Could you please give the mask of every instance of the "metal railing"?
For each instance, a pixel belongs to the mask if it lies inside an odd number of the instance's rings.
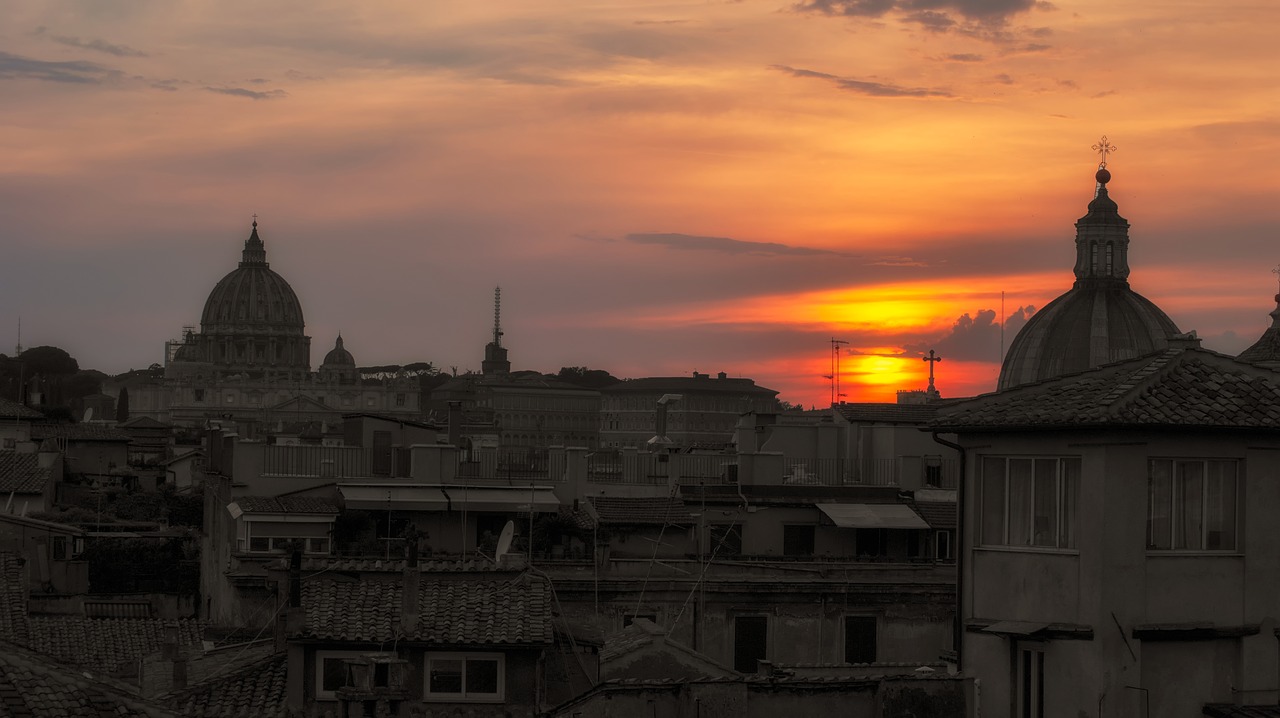
[[[362,447],[344,447],[293,445],[267,445],[265,449],[263,474],[278,476],[323,477],[347,478],[372,476],[370,460],[370,450]]]
[[[596,483],[636,484],[645,485],[664,485],[674,481],[682,485],[715,484],[727,484],[736,481],[736,457],[731,455],[705,454],[676,454],[638,453],[616,454],[603,452],[587,455],[587,480]]]
[[[932,488],[953,489],[957,486],[959,467],[958,461],[954,459],[935,459],[923,457],[896,457],[864,461],[837,459],[786,458],[782,484],[833,486],[852,485],[875,486],[909,486],[913,488]]]

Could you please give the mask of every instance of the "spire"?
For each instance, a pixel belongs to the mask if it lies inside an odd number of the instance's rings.
[[[265,249],[263,241],[259,237],[257,229],[258,224],[256,220],[257,215],[253,214],[254,219],[252,223],[252,229],[250,237],[246,240],[242,256],[241,267],[254,265],[267,266]]]
[[[1256,342],[1237,356],[1240,360],[1272,367],[1280,366],[1280,292],[1274,296],[1277,308],[1270,312],[1271,324]],[[1280,265],[1270,270],[1280,279]]]
[[[1117,204],[1109,197],[1107,185],[1112,179],[1105,157],[1117,149],[1103,136],[1101,142],[1092,147],[1104,157],[1095,175],[1095,196],[1089,204],[1087,214],[1076,222],[1077,259],[1074,270],[1078,286],[1083,282],[1119,282],[1127,284],[1127,278],[1130,271],[1127,259],[1129,222],[1119,215]]]

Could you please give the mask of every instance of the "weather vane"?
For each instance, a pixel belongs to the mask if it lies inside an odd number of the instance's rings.
[[[1103,157],[1099,166],[1100,170],[1107,167],[1107,155],[1114,152],[1119,149],[1110,143],[1107,136],[1103,135],[1098,143],[1092,145],[1092,149]]]

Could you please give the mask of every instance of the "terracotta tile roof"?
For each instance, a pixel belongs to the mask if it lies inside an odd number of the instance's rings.
[[[0,418],[9,419],[44,419],[43,414],[26,406],[4,398],[0,398]]]
[[[953,502],[915,501],[913,507],[932,529],[955,529],[957,525],[957,504]]]
[[[181,715],[193,718],[282,718],[289,714],[287,706],[287,654],[279,653],[247,665],[237,670],[164,697],[160,700]]]
[[[1085,426],[1164,426],[1273,429],[1280,428],[1280,374],[1200,348],[1175,349],[1065,377],[982,396],[942,411],[930,426],[938,430],[955,431],[994,429],[1031,429]]]
[[[689,525],[697,522],[681,498],[674,497],[606,497],[602,496],[589,498],[599,515],[601,524],[634,525],[661,525],[666,524]]]
[[[26,618],[28,634],[27,645],[62,663],[92,668],[105,673],[117,673],[141,657],[160,649],[164,642],[164,630],[167,625],[178,625],[178,645],[201,644],[201,624],[194,620],[169,621],[154,619],[92,619],[79,616],[39,616]]]
[[[41,441],[48,438],[63,439],[70,441],[112,441],[127,442],[131,440],[130,435],[113,427],[94,423],[78,423],[76,424],[33,424],[31,428],[31,436],[34,441]]]
[[[0,715],[42,718],[177,718],[174,713],[129,694],[128,688],[103,679],[96,679],[83,672],[66,669],[31,651],[0,641]]]
[[[39,467],[39,455],[35,453],[21,453],[9,450],[0,450],[0,493],[6,494],[10,492],[25,493],[42,493],[51,477],[49,469]]]
[[[244,513],[298,513],[321,514],[337,514],[338,510],[332,501],[316,497],[302,496],[285,496],[273,497],[243,496],[234,499]]]
[[[550,591],[546,580],[527,574],[490,578],[433,578],[425,574],[421,580],[419,595],[420,615],[416,629],[407,636],[401,635],[402,580],[364,580],[356,582],[340,582],[327,578],[303,582],[302,598],[306,622],[299,637],[349,641],[383,642],[398,638],[442,645],[550,645],[553,641]]]
[[[0,552],[0,638],[21,644],[27,644],[26,610],[27,596],[27,582],[24,570],[25,560],[16,553]]]
[[[1214,704],[1204,704],[1202,714],[1209,718],[1280,718],[1280,705],[1240,705],[1220,703]]]

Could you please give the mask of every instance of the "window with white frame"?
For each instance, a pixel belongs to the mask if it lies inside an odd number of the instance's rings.
[[[1238,462],[1234,460],[1158,458],[1149,461],[1149,508],[1147,526],[1147,548],[1151,550],[1234,551],[1237,547],[1238,499]]]
[[[983,545],[1059,548],[1074,548],[1077,494],[1081,470],[1081,459],[1074,457],[989,457],[983,457],[981,465],[982,511],[980,539]]]
[[[505,672],[505,655],[498,653],[450,653],[427,653],[425,659],[425,701],[440,701],[500,702],[504,699]]]
[[[321,650],[316,652],[315,669],[315,700],[337,700],[336,691],[346,684],[345,660],[371,655],[385,656],[395,658],[396,654],[388,652],[339,650]]]

